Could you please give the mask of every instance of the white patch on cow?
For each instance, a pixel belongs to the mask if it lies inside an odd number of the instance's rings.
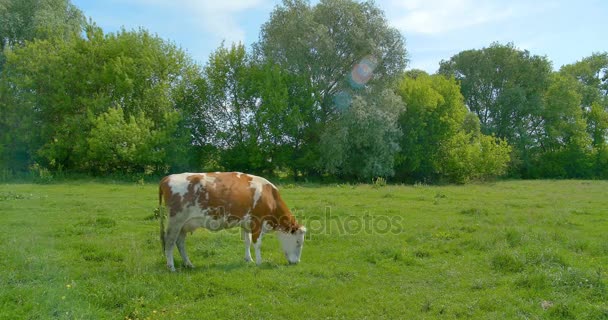
[[[170,176],[168,184],[171,189],[172,194],[179,194],[182,198],[187,192],[187,191],[189,183],[187,179],[187,177],[191,174],[189,173],[184,173],[180,174],[175,174]]]
[[[238,172],[236,172],[236,177],[239,178],[240,178],[240,176],[244,173]]]
[[[271,186],[275,189],[277,189],[274,185],[267,180],[263,178],[257,176],[251,175],[247,175],[253,179],[250,182],[250,188],[254,189],[253,204],[252,208],[256,207],[257,203],[261,196],[263,191],[263,187],[266,185],[270,185]]]
[[[209,215],[209,211],[221,211],[221,208],[211,208],[201,209],[197,206],[190,206],[184,209],[187,211],[187,219],[183,224],[182,229],[186,232],[192,232],[198,228],[202,227],[211,231],[218,231],[232,228],[243,223],[243,219],[235,219],[228,214],[225,213],[218,217],[216,217]]]
[[[253,179],[250,182],[250,188],[254,189],[253,203],[252,207],[254,208],[256,207],[257,203],[260,198],[262,194],[263,189],[263,185],[259,180]]]
[[[215,185],[216,177],[214,176],[209,176],[205,174],[203,174],[203,176],[202,183],[204,187],[207,187],[207,185],[210,185],[212,188],[214,183]]]

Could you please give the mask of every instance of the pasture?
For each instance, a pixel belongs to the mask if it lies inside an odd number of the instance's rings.
[[[2,252],[0,279],[0,319],[192,319],[196,318],[255,319],[286,318],[389,319],[608,319],[608,181],[511,181],[463,186],[279,185],[283,197],[295,214],[309,229],[300,265],[288,266],[275,236],[266,234],[262,248],[263,264],[259,266],[243,262],[243,246],[238,229],[213,233],[200,229],[186,239],[189,254],[196,268],[191,270],[179,268],[175,274],[167,271],[160,247],[158,222],[152,215],[158,201],[157,184],[75,182],[54,184],[0,184],[0,245]],[[176,249],[176,266],[182,264]]]

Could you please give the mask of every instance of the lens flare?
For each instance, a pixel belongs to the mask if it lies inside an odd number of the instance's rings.
[[[354,66],[350,74],[350,83],[353,88],[358,89],[363,88],[368,81],[373,77],[375,68],[377,67],[377,59],[372,56],[367,56]]]
[[[352,99],[351,95],[348,93],[344,91],[340,91],[333,96],[333,101],[335,108],[341,111],[345,110],[350,106]]]

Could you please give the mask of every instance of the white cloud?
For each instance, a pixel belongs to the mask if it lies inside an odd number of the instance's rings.
[[[209,1],[183,0],[200,18],[200,23],[207,32],[227,41],[228,43],[241,41],[242,43],[245,39],[245,31],[238,21],[238,15],[250,10],[267,5],[265,0],[223,0]]]
[[[273,1],[267,0],[176,0],[171,1],[161,0],[131,0],[134,2],[147,5],[160,6],[185,12],[185,19],[192,21],[201,28],[201,32],[227,41],[228,43],[241,41],[245,41],[245,31],[239,20],[239,15],[251,10],[267,7],[271,5]]]
[[[494,1],[452,0],[437,0],[433,1],[415,0],[389,0],[387,4],[391,24],[405,33],[414,33],[430,35],[439,34],[468,27],[479,26],[491,22],[499,22],[516,16],[522,8],[517,4]]]

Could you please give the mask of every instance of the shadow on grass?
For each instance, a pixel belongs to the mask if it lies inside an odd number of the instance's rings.
[[[280,264],[272,262],[264,262],[259,266],[252,262],[248,263],[239,261],[237,262],[219,263],[201,264],[197,265],[193,268],[179,267],[178,268],[176,264],[176,273],[198,273],[212,271],[217,271],[230,272],[238,270],[246,269],[259,270],[274,270],[278,269],[282,267],[293,267],[298,265]],[[170,272],[167,270],[168,274]]]

